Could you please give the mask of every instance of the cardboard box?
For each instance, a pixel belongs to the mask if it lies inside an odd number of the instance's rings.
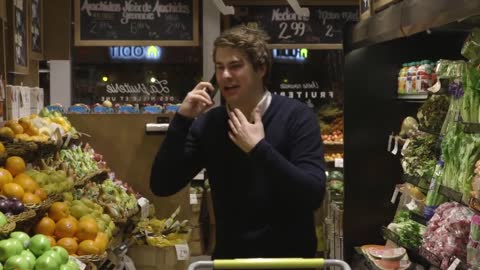
[[[211,191],[207,191],[206,194],[206,200],[207,208],[209,219],[209,223],[211,224],[215,224],[215,217],[213,203]]]
[[[7,85],[6,90],[6,111],[7,111],[6,115],[6,119],[9,120],[14,119],[18,119],[20,114],[19,108],[20,108],[19,104],[20,96],[20,87],[11,85]]]
[[[36,88],[31,88],[30,95],[30,114],[38,114],[44,106],[44,92],[42,88],[34,87]]]
[[[192,256],[198,256],[205,255],[204,245],[202,241],[190,241],[189,244],[190,252]]]
[[[30,104],[31,96],[30,98],[31,92],[31,88],[27,87],[20,87],[20,99],[19,106],[20,104],[19,111],[20,117],[25,117],[30,115]]]
[[[195,226],[199,226],[201,223],[201,212],[203,201],[203,194],[191,193],[190,194],[190,201],[191,215],[189,219],[189,221],[190,225]]]
[[[193,241],[201,241],[203,239],[202,235],[201,226],[195,226],[194,228],[193,226],[190,236],[190,240]]]
[[[150,246],[133,246],[128,249],[127,254],[133,261],[137,270],[183,270],[187,269],[188,265],[188,260],[177,260],[176,250],[174,246],[170,247],[166,247],[162,248]]]

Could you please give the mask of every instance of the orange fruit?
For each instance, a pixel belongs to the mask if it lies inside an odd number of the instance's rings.
[[[92,219],[85,219],[81,221],[80,221],[78,225],[78,230],[76,236],[80,241],[89,240],[93,240],[96,238],[98,231],[98,226],[96,222]]]
[[[52,236],[48,236],[50,235],[46,236],[50,241],[51,247],[55,246],[56,245],[56,241],[54,237]]]
[[[4,185],[4,184],[13,182],[13,177],[11,173],[7,170],[3,168],[0,168],[0,189],[2,189]]]
[[[71,237],[66,237],[59,239],[56,244],[66,249],[69,254],[72,255],[76,254],[76,253],[78,249],[78,245],[77,240]]]
[[[47,199],[47,195],[44,189],[42,188],[37,188],[34,193],[35,194],[39,196],[42,201],[46,200]]]
[[[97,247],[99,248],[100,254],[104,253],[107,247],[109,240],[107,234],[103,232],[99,232],[98,231],[97,236],[94,241]]]
[[[24,129],[23,128],[20,124],[17,123],[13,123],[10,127],[15,134],[20,134],[24,133]]]
[[[22,127],[24,130],[24,131],[30,128],[31,126],[31,121],[29,117],[24,117],[20,118],[18,122]]]
[[[5,168],[14,176],[24,172],[26,167],[25,161],[20,157],[16,156],[10,156],[12,157],[8,157],[5,164]]]
[[[6,127],[10,127],[15,124],[18,124],[18,121],[13,119],[6,121],[4,125]]]
[[[14,183],[8,183],[3,186],[3,194],[8,197],[11,198],[15,197],[16,198],[20,200],[22,200],[24,193],[25,193],[23,188],[18,184]]]
[[[60,220],[69,216],[69,206],[64,202],[54,202],[51,206],[48,212],[48,216],[57,222]]]
[[[36,224],[34,228],[34,232],[38,234],[42,234],[48,236],[52,236],[55,230],[55,225],[56,227],[55,221],[50,218],[46,216],[45,216]]]
[[[40,204],[41,202],[41,200],[39,196],[30,192],[25,192],[22,198],[22,202],[26,204]]]
[[[66,217],[59,220],[56,224],[54,234],[57,238],[72,237],[77,233],[78,229],[78,222],[70,218]]]
[[[86,255],[98,255],[100,254],[100,250],[93,240],[85,240],[81,242],[78,247],[77,254],[81,256]]]
[[[16,135],[15,134],[13,131],[10,127],[1,127],[0,130],[0,135],[4,136],[5,137],[12,138]]]
[[[14,177],[13,182],[18,184],[23,187],[26,192],[29,192],[34,193],[36,189],[40,188],[39,187],[39,186],[35,180],[34,180],[28,175],[24,173],[20,173]]]
[[[6,152],[6,149],[3,143],[1,141],[0,144],[0,154],[2,154]]]

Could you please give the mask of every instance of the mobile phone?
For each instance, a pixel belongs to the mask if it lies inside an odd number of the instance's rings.
[[[211,91],[207,89],[205,89],[209,95],[212,100],[213,100],[214,97],[218,91],[219,88],[217,83],[216,76],[214,73],[213,76],[209,82],[211,83],[214,89],[215,90]]]

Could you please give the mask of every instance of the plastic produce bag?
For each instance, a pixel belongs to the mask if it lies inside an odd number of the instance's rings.
[[[474,29],[465,42],[463,47],[461,51],[462,55],[471,61],[472,63],[477,64],[480,62],[480,29],[476,28],[478,29]]]
[[[442,260],[442,266],[448,265],[449,260],[453,256],[457,256],[461,261],[466,261],[467,257],[467,245],[470,232],[470,223],[473,213],[470,209],[455,202],[449,202],[441,205],[437,208],[435,214],[430,221],[424,235],[423,248],[437,256]]]
[[[467,263],[474,269],[480,269],[480,216],[476,215],[472,217],[471,223],[471,227],[469,241],[467,247]]]

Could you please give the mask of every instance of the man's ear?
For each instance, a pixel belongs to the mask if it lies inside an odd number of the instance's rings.
[[[266,75],[267,70],[267,66],[264,64],[262,65],[260,65],[257,69],[257,73],[261,76],[259,77],[264,78]]]

